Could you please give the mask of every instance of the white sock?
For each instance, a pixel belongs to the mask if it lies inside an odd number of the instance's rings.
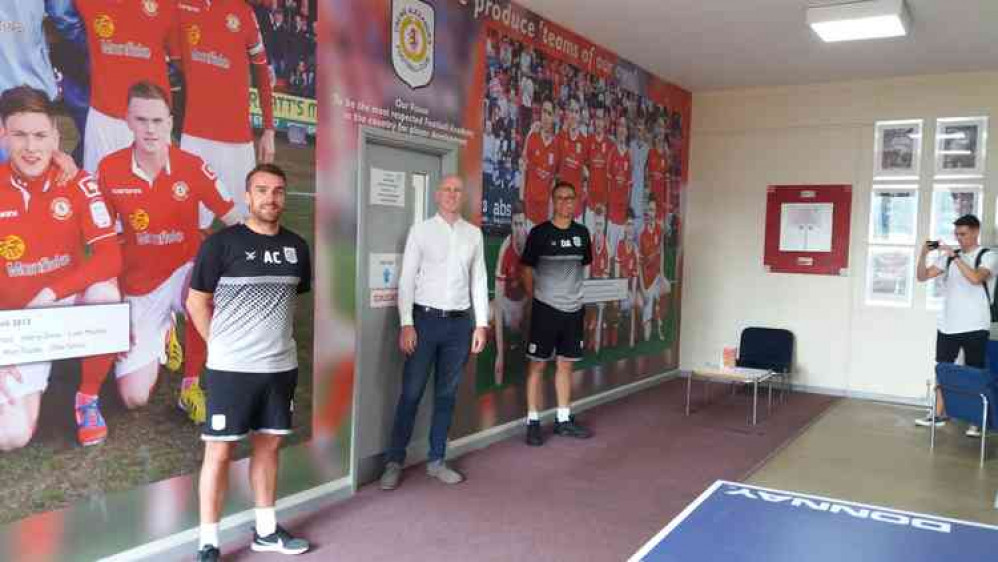
[[[219,526],[218,522],[211,524],[204,524],[200,525],[199,540],[199,550],[208,545],[219,547],[219,538],[218,534]]]
[[[263,508],[255,508],[256,518],[256,532],[261,537],[266,537],[272,534],[276,531],[276,513],[274,507],[267,507]]]
[[[529,411],[528,414],[527,419],[528,417],[528,422],[532,422],[535,421],[539,422],[540,419],[538,411]]]
[[[563,423],[568,422],[571,414],[569,407],[563,408],[559,407],[557,410],[557,421]]]

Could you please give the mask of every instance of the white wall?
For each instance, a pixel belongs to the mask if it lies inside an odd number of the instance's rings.
[[[874,122],[878,120],[925,118],[918,239],[926,239],[931,199],[932,150],[936,117],[988,115],[992,118],[987,179],[995,176],[998,162],[998,73],[974,73],[694,94],[690,184],[686,199],[686,214],[683,313],[680,368],[689,369],[717,360],[723,345],[736,345],[740,329],[749,325],[785,327],[796,333],[797,382],[829,391],[909,401],[923,400],[933,364],[936,313],[926,309],[924,284],[917,285],[911,309],[870,307],[864,304],[869,201],[872,178]],[[832,276],[766,273],[762,266],[766,191],[768,184],[853,184],[849,276]],[[995,189],[985,181],[983,242],[994,243]]]

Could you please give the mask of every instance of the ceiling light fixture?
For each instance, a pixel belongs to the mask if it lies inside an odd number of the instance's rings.
[[[910,16],[903,0],[861,0],[847,3],[807,7],[807,23],[824,42],[833,42],[902,36],[906,35],[910,26]]]

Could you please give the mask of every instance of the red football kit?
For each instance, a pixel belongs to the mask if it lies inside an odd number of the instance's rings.
[[[588,139],[588,145],[586,163],[589,169],[589,187],[587,195],[590,208],[600,205],[606,206],[608,189],[608,166],[611,150],[615,148],[613,142],[604,135],[601,139],[592,134]]]
[[[575,189],[577,197],[575,212],[575,218],[581,217],[586,207],[586,195],[583,190],[583,169],[585,165],[585,159],[588,147],[588,141],[578,130],[573,138],[568,130],[563,130],[558,136],[558,149],[560,158],[557,174],[559,180],[570,182]]]
[[[610,276],[610,261],[606,237],[602,235],[598,241],[595,236],[593,239],[593,260],[590,266],[590,278],[605,278]]]
[[[621,153],[619,149],[615,147],[611,150],[608,165],[609,192],[608,197],[608,221],[618,225],[626,224],[632,180],[632,166],[629,151],[625,150]]]
[[[645,287],[649,287],[660,273],[661,261],[662,228],[657,225],[650,228],[646,225],[642,230],[639,236],[639,248],[642,259],[642,278]]]
[[[0,166],[0,261],[3,265],[0,309],[23,309],[44,287],[54,290],[57,300],[81,292],[94,283],[117,277],[121,267],[121,256],[111,213],[95,181],[86,172],[80,172],[69,182],[62,186],[55,184],[56,169],[51,168],[39,178],[27,179],[16,173],[8,162]],[[85,259],[85,245],[91,245],[92,255]]]
[[[523,267],[520,256],[516,251],[511,239],[503,253],[500,260],[500,268],[496,276],[496,281],[503,281],[504,285],[504,296],[507,300],[516,301],[522,300],[525,296],[525,291],[522,282],[522,273]]]
[[[201,202],[217,216],[222,217],[233,208],[233,203],[223,199],[218,190],[214,172],[198,157],[171,145],[167,165],[151,183],[133,161],[133,147],[111,153],[100,162],[99,175],[101,187],[118,215],[122,230],[124,266],[121,281],[122,291],[128,295],[144,295],[155,289],[170,277],[177,269],[196,256],[202,237],[199,227],[198,206]]]
[[[622,239],[618,244],[615,259],[618,265],[620,278],[630,279],[637,277],[637,255],[635,246]]]
[[[667,196],[668,176],[668,158],[654,147],[649,152],[646,168],[646,180],[649,185],[650,194],[656,200],[656,215],[659,220],[665,217],[668,212],[670,203]]]
[[[557,142],[553,135],[549,142],[545,143],[542,134],[538,129],[529,133],[525,144],[524,153],[525,164],[524,195],[525,215],[535,225],[544,222],[549,218],[548,214],[552,184],[559,159]]]
[[[91,81],[90,100],[91,106],[108,116],[124,119],[127,108],[127,89],[138,81],[147,80],[159,85],[169,95],[170,89],[167,74],[166,56],[178,57],[177,14],[174,0],[76,0],[75,4],[86,26],[87,31]]]
[[[247,143],[253,140],[250,119],[250,78],[248,70],[252,67],[264,116],[264,128],[273,128],[273,109],[272,92],[266,54],[258,23],[250,6],[243,0],[177,0],[181,33],[180,46],[186,90],[185,114],[183,132],[201,138],[232,143]]]

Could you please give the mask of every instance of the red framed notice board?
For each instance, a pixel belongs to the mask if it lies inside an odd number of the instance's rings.
[[[848,265],[852,185],[772,185],[767,188],[767,201],[764,262],[767,271],[774,272],[837,275],[847,275]]]

